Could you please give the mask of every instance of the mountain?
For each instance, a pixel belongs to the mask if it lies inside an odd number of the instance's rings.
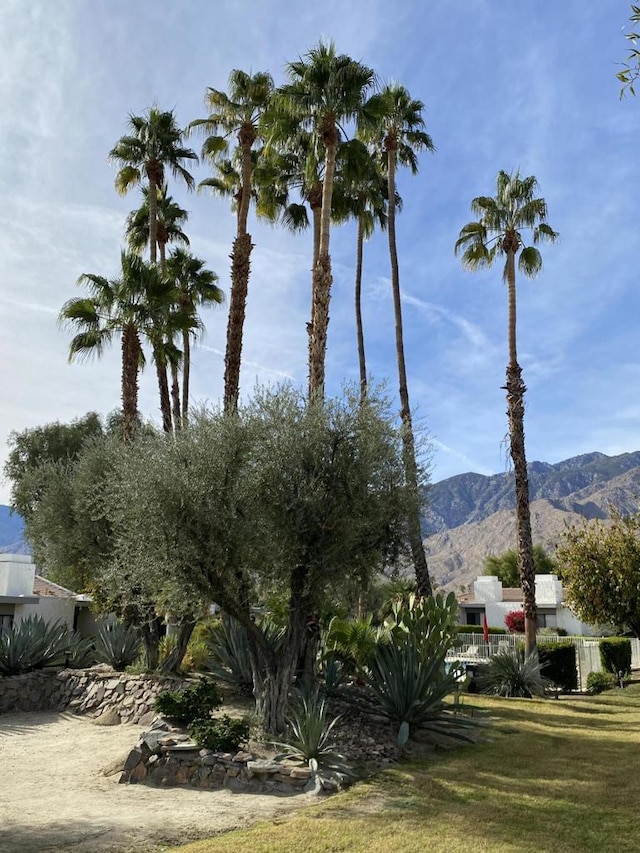
[[[485,476],[468,472],[429,486],[428,505],[423,527],[430,571],[437,585],[456,588],[470,584],[483,570],[484,558],[491,553],[498,554],[516,546],[514,481],[512,474]],[[553,551],[562,533],[569,526],[582,523],[586,520],[610,518],[612,506],[624,513],[640,511],[640,451],[612,457],[599,453],[586,454],[554,464],[534,462],[529,465],[533,543],[540,543],[549,551]]]
[[[0,552],[5,553],[28,554],[29,550],[22,538],[24,526],[21,516],[11,513],[10,507],[4,505],[0,505]]]

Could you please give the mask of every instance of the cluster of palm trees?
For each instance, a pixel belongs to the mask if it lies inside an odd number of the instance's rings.
[[[417,172],[419,151],[435,151],[422,115],[425,106],[398,83],[379,87],[374,70],[322,42],[286,67],[286,83],[276,88],[270,73],[232,70],[226,92],[209,87],[205,99],[209,114],[180,130],[173,113],[153,107],[143,116],[130,116],[128,130],[108,155],[119,166],[115,186],[121,194],[140,186],[142,205],[128,216],[126,227],[128,250],[122,253],[122,276],[113,282],[96,275],[82,275],[78,282],[89,290],[86,297],[68,301],[60,317],[77,328],[69,356],[97,354],[119,332],[122,340],[122,400],[125,440],[131,440],[137,417],[137,379],[144,360],[142,338],[149,343],[158,378],[163,427],[167,432],[185,426],[188,420],[190,340],[202,327],[198,307],[223,300],[216,275],[181,247],[167,253],[168,243],[189,244],[183,228],[188,216],[168,194],[167,172],[191,189],[195,182],[187,167],[199,158],[184,142],[192,133],[203,132],[202,159],[214,172],[198,185],[230,200],[238,223],[231,253],[231,282],[225,356],[223,409],[232,415],[238,408],[246,304],[249,292],[251,254],[254,247],[248,228],[252,204],[256,215],[295,231],[313,227],[313,245],[310,316],[308,323],[308,405],[323,405],[325,392],[325,365],[333,278],[330,248],[331,227],[352,218],[357,224],[355,306],[361,401],[367,400],[367,373],[361,305],[363,244],[378,224],[388,235],[406,487],[414,499],[407,530],[420,595],[431,594],[431,584],[420,529],[419,479],[405,359],[399,264],[396,241],[396,213],[403,203],[396,189],[396,172],[401,165]],[[499,173],[497,199],[477,198],[471,207],[482,219],[463,228],[455,250],[464,249],[463,262],[468,268],[490,263],[496,254],[506,254],[505,278],[509,286],[510,314],[507,390],[513,455],[519,503],[526,495],[527,505],[518,516],[529,515],[522,423],[524,387],[515,351],[515,257],[523,246],[520,230],[531,225],[536,240],[556,237],[546,223],[545,201],[534,198],[535,180]],[[520,252],[520,268],[528,275],[538,271],[540,257],[531,246]],[[528,550],[526,526],[518,525],[522,549]],[[529,574],[526,555],[523,577]],[[147,246],[150,261],[142,260]]]

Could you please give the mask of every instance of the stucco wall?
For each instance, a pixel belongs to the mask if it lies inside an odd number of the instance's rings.
[[[14,621],[18,625],[22,620],[35,615],[42,617],[46,622],[53,623],[57,621],[61,621],[67,624],[70,629],[73,629],[75,603],[73,599],[67,599],[54,596],[41,596],[37,604],[16,605]]]

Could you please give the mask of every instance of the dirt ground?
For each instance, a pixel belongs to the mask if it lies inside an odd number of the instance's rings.
[[[97,726],[88,719],[66,714],[43,712],[4,715],[0,717],[0,852],[5,853],[51,853],[62,850],[83,853],[134,851],[142,853],[164,849],[164,843],[177,843],[212,835],[291,811],[310,802],[311,794],[281,795],[240,794],[227,791],[205,791],[182,788],[154,788],[143,785],[120,785],[116,775],[108,778],[101,774],[102,768],[132,748],[143,729],[135,725]]]

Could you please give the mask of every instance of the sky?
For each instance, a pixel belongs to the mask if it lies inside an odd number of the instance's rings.
[[[544,266],[536,280],[518,280],[518,350],[527,388],[525,426],[528,459],[552,462],[595,450],[612,455],[640,448],[640,354],[637,343],[640,302],[635,256],[640,208],[636,162],[640,99],[622,98],[616,76],[627,53],[630,5],[620,0],[518,0],[429,0],[350,0],[308,4],[293,0],[164,0],[0,0],[0,463],[5,461],[9,432],[119,407],[120,357],[118,343],[98,361],[67,363],[70,332],[56,324],[62,303],[83,293],[75,282],[83,272],[117,278],[126,213],[138,206],[138,194],[118,197],[107,153],[126,129],[127,115],[144,113],[152,104],[174,112],[181,127],[208,114],[203,101],[207,87],[225,89],[230,70],[269,71],[277,84],[284,82],[286,66],[323,40],[334,39],[337,49],[374,68],[380,82],[398,81],[425,104],[423,116],[437,151],[420,156],[420,174],[398,176],[404,204],[397,225],[409,390],[417,424],[428,441],[432,481],[468,471],[490,474],[508,470],[506,403],[503,388],[507,355],[507,296],[499,266],[474,274],[464,271],[452,250],[461,227],[471,220],[470,199],[493,194],[498,170],[536,176],[559,242],[542,247]],[[312,235],[292,235],[250,218],[253,245],[240,391],[246,397],[259,384],[286,382],[305,388]],[[327,391],[333,395],[358,378],[354,315],[355,225],[349,224],[332,232],[333,283],[327,357]],[[385,234],[377,234],[365,245],[364,322],[369,371],[396,398],[397,379],[388,251]],[[227,202],[171,184],[170,193],[191,213],[186,229],[193,252],[218,273],[220,286],[229,291],[229,256],[236,223]],[[225,307],[205,313],[206,334],[193,355],[192,401],[217,403],[222,391],[226,314]],[[140,407],[144,415],[160,422],[154,371],[147,368],[141,379]],[[9,483],[0,483],[0,502],[8,502]],[[197,182],[209,176],[205,165],[193,170]],[[202,139],[192,135],[188,144],[199,151]]]

